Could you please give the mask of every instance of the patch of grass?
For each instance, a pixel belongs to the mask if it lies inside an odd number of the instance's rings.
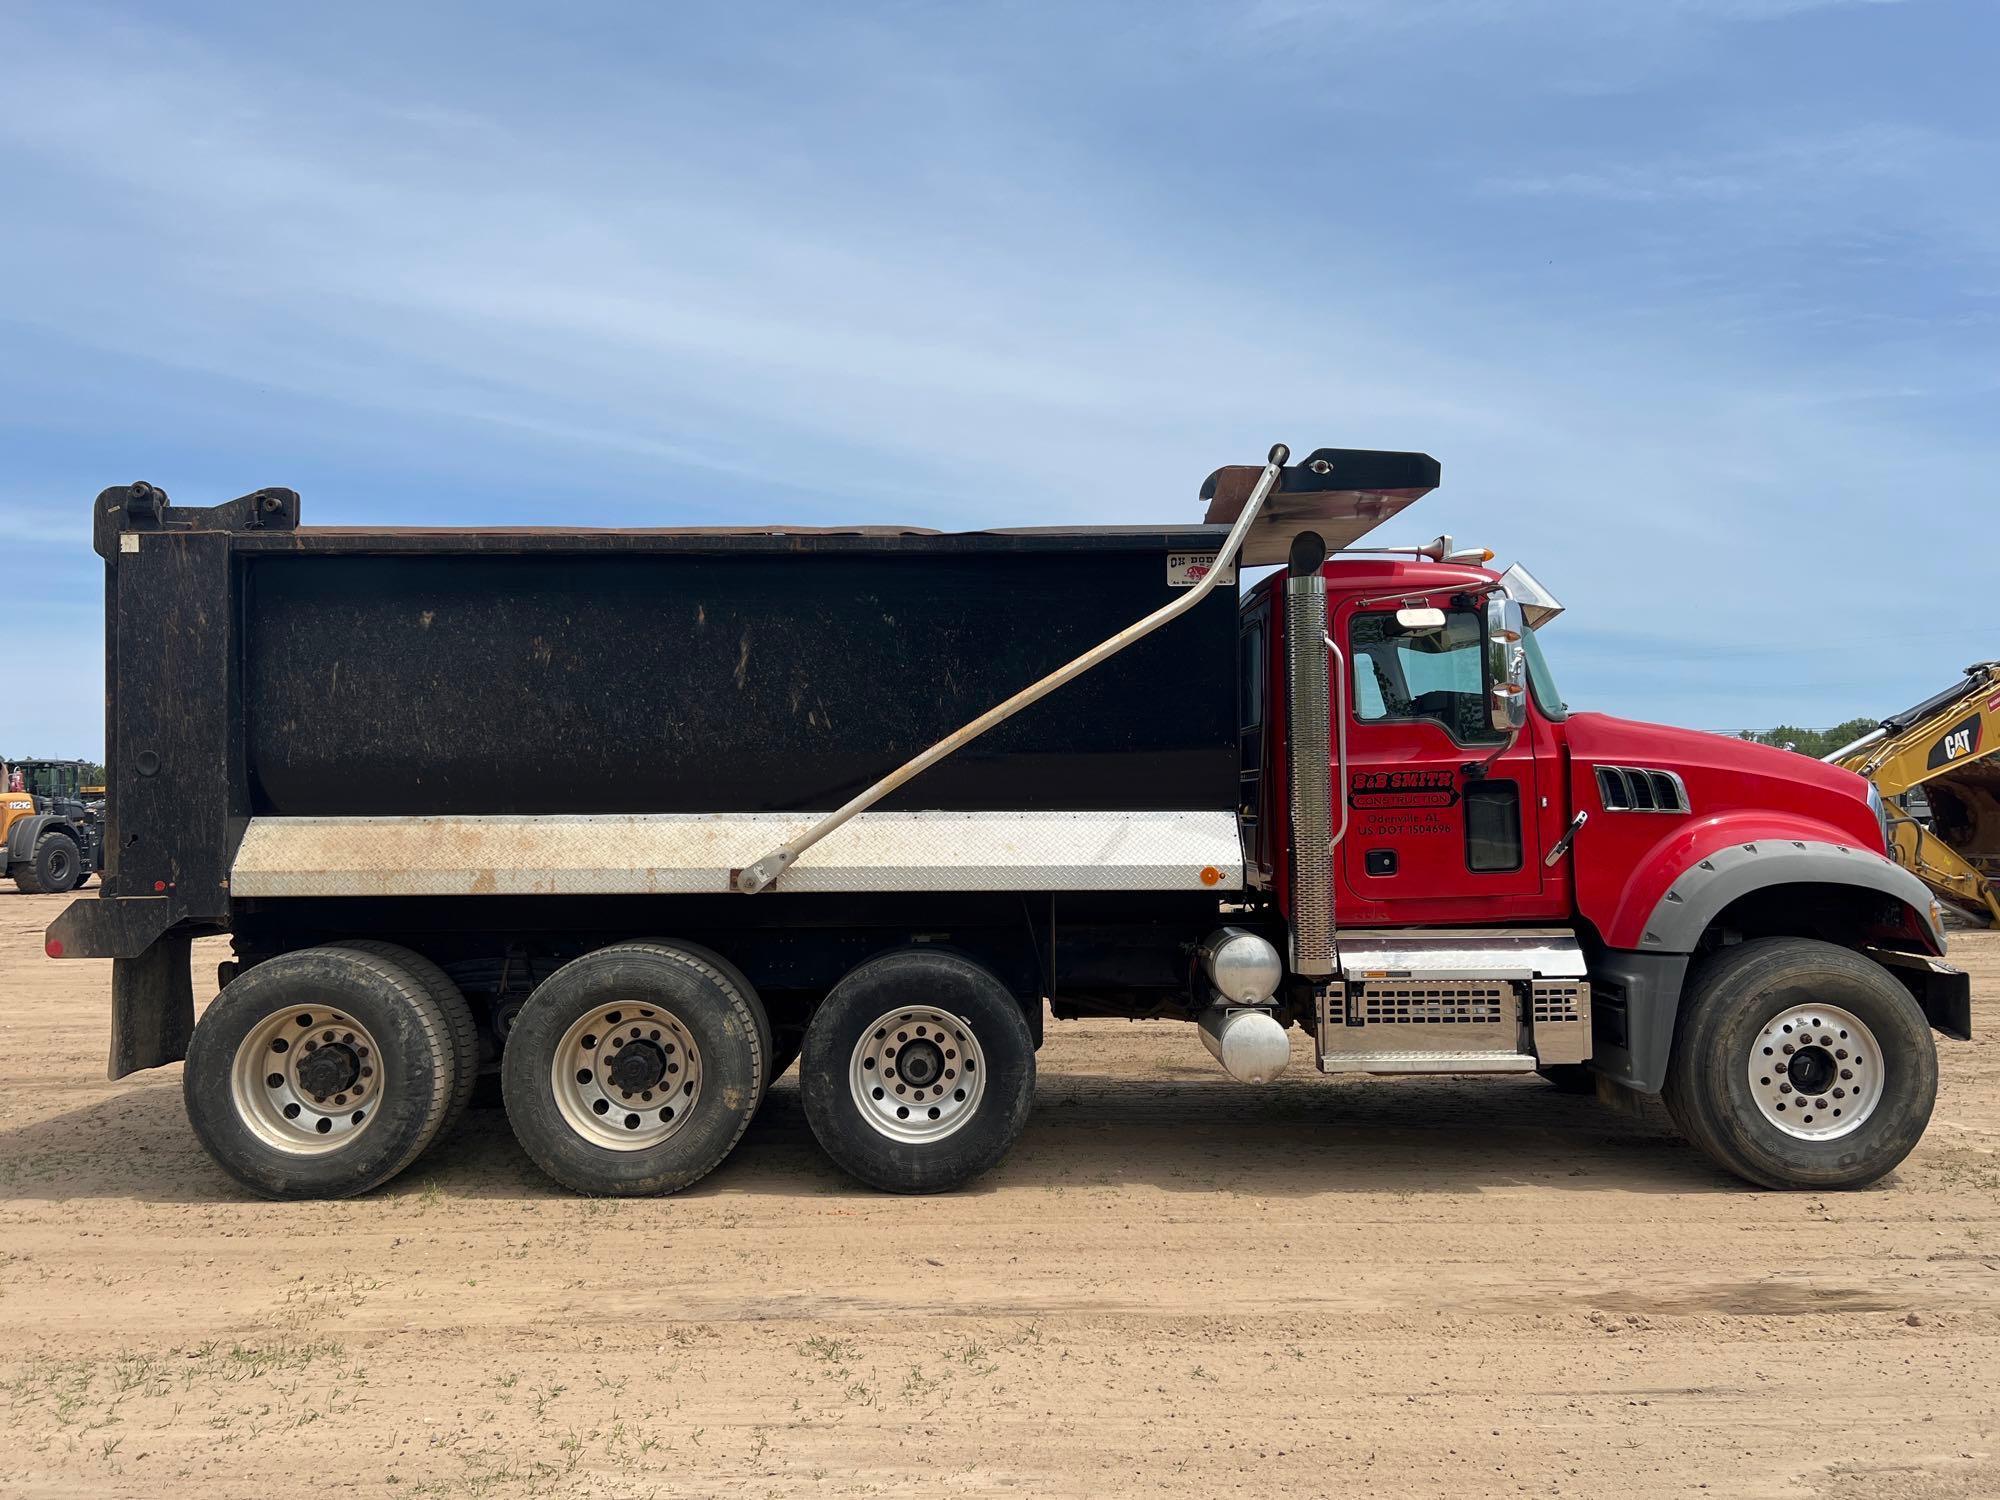
[[[797,1346],[799,1353],[829,1366],[852,1363],[859,1354],[853,1340],[825,1335],[813,1335]]]

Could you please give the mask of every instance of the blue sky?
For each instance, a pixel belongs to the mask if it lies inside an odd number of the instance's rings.
[[[144,477],[197,504],[277,483],[302,491],[307,523],[898,521],[953,527],[1192,518],[1200,478],[1272,443],[1427,449],[1445,481],[1390,537],[1448,531],[1528,563],[1572,608],[1546,641],[1571,703],[1723,730],[1890,712],[1943,687],[1968,660],[2000,656],[1993,578],[2000,275],[1999,7],[1906,0],[1262,0],[1249,4],[458,5],[0,4],[0,505],[5,750],[94,756],[101,746],[101,569],[88,547],[87,501],[102,486]]]

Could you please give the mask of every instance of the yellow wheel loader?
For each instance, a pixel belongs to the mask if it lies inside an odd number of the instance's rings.
[[[81,886],[102,864],[102,804],[93,805],[84,795],[87,765],[79,761],[17,760],[0,764],[0,877],[11,878],[19,890],[29,893],[59,893]]]
[[[1925,882],[1945,903],[2000,927],[2000,661],[1969,666],[1962,681],[1934,697],[1883,721],[1875,730],[1824,758],[1868,777],[1884,800],[1891,855]]]

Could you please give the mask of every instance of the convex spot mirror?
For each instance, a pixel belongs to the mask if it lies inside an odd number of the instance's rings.
[[[1519,731],[1526,723],[1528,684],[1524,639],[1526,627],[1522,605],[1518,601],[1489,593],[1486,602],[1487,671],[1489,718],[1494,731],[1510,734]]]

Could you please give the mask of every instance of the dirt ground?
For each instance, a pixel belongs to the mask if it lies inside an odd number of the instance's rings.
[[[1937,1117],[1916,1156],[1876,1189],[1838,1196],[1765,1194],[1720,1175],[1668,1131],[1526,1080],[1320,1080],[1303,1045],[1292,1075],[1261,1089],[1231,1083],[1182,1026],[1103,1023],[1052,1025],[1027,1137],[996,1173],[948,1199],[891,1199],[848,1182],[816,1150],[791,1079],[781,1082],[734,1158],[692,1193],[660,1201],[587,1201],[554,1189],[521,1154],[498,1111],[482,1111],[387,1189],[358,1202],[277,1205],[251,1199],[208,1164],[182,1118],[178,1067],[105,1083],[108,964],[44,960],[40,932],[63,899],[0,895],[0,1496],[787,1496],[806,1495],[1879,1496],[1947,1500],[2000,1494],[1995,1388],[2000,1360],[2000,938],[1963,933],[1954,954],[1977,974],[1979,1042],[1942,1044]]]

